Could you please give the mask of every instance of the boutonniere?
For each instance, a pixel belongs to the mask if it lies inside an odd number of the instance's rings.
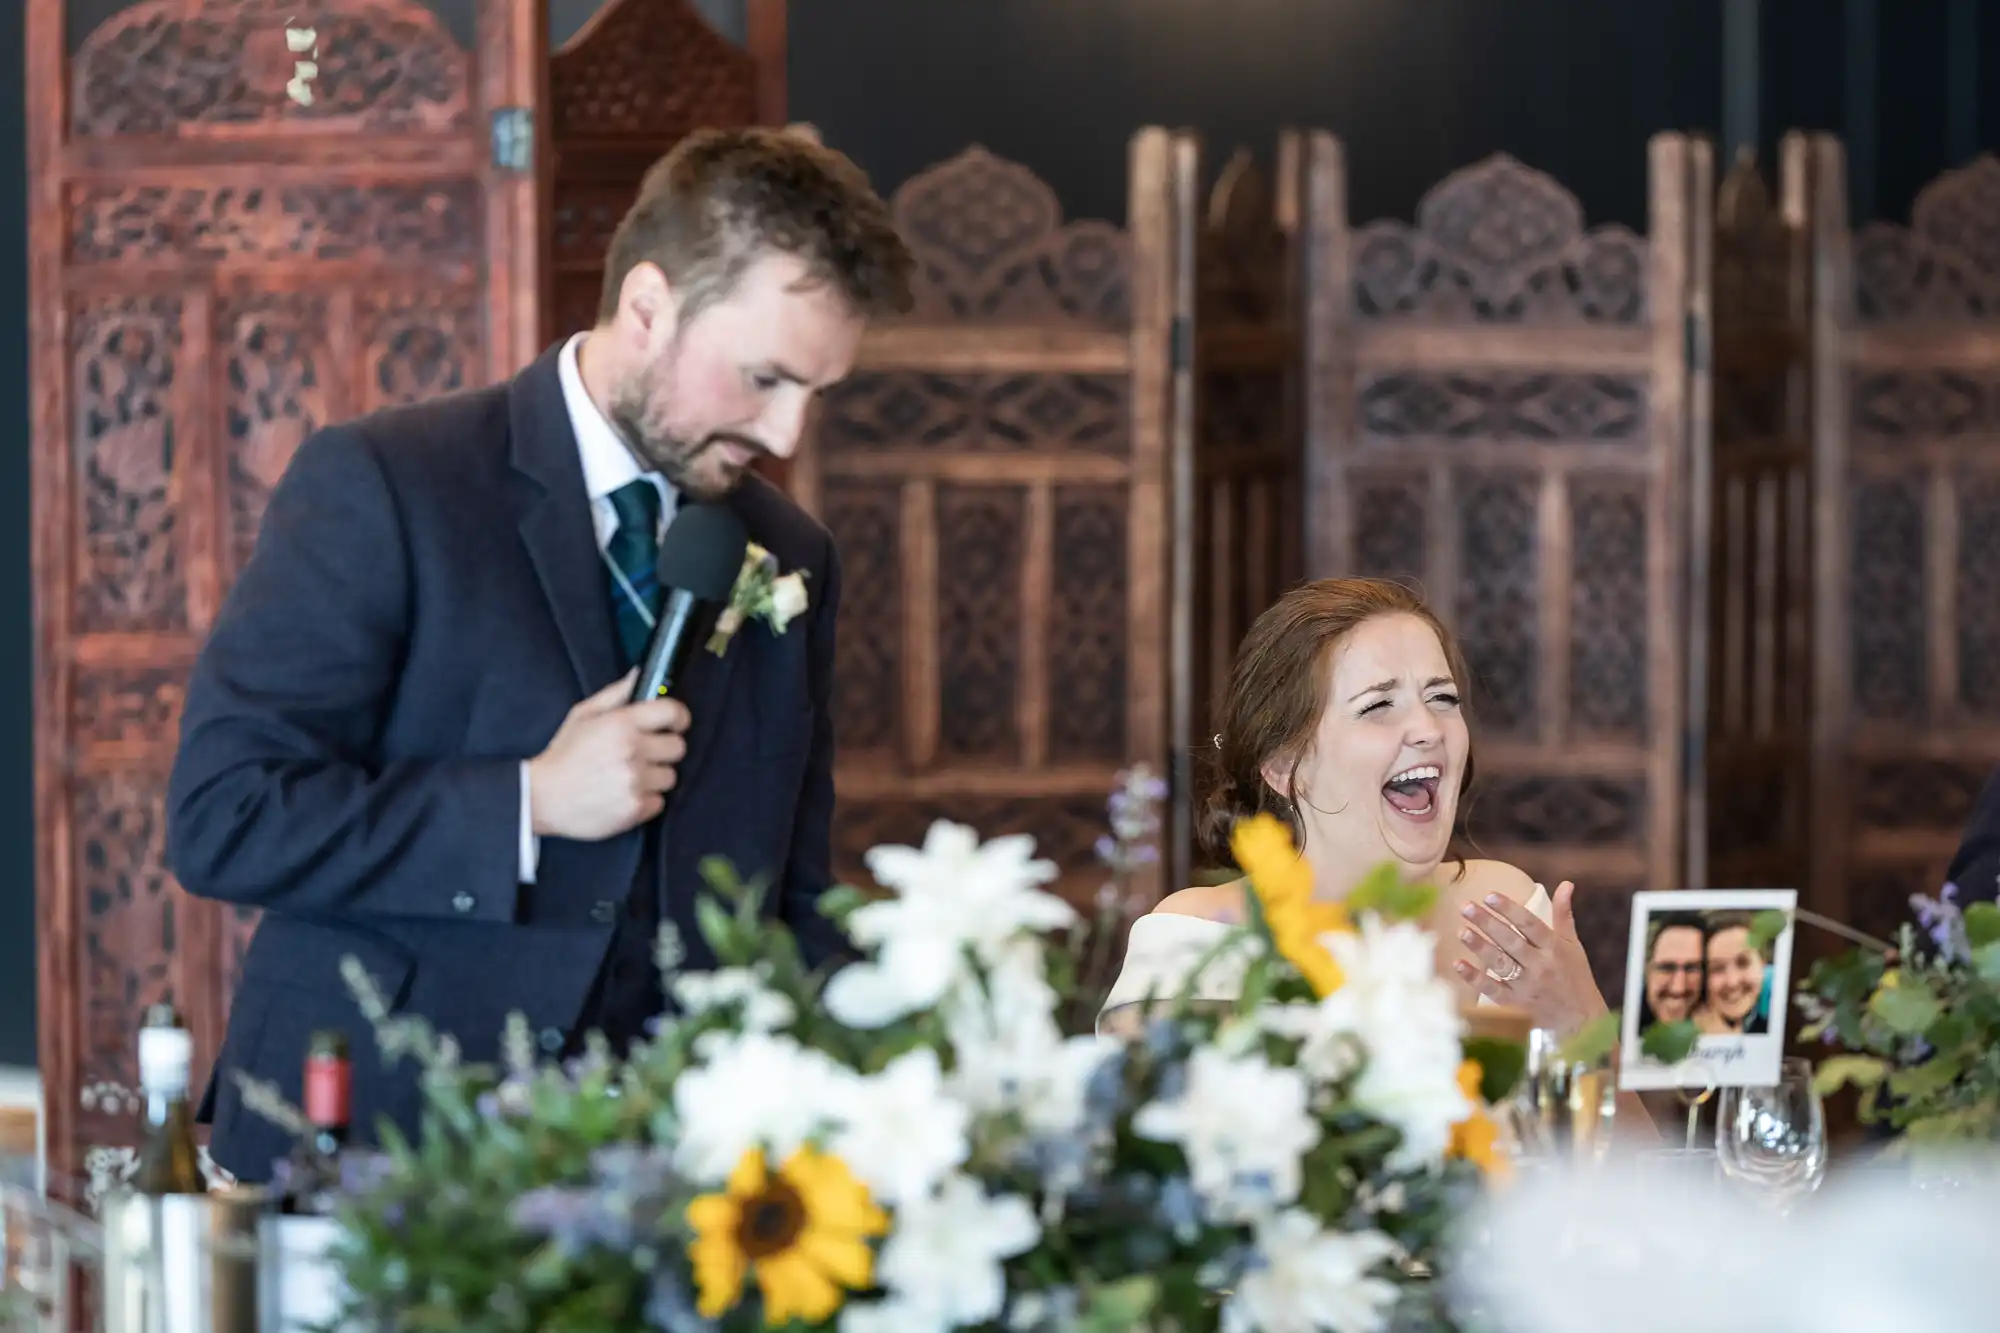
[[[762,619],[777,634],[783,635],[791,621],[804,612],[809,603],[803,570],[780,574],[777,557],[758,544],[750,543],[746,548],[744,563],[733,588],[730,601],[720,615],[708,643],[709,652],[721,655],[736,632],[748,618]]]

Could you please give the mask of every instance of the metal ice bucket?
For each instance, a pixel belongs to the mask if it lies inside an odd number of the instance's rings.
[[[258,1287],[259,1311],[263,1333],[309,1333],[339,1327],[339,1317],[345,1293],[331,1254],[341,1232],[339,1224],[329,1218],[271,1215],[264,1218],[260,1227]]]
[[[267,1199],[262,1189],[235,1187],[200,1195],[148,1196],[123,1191],[107,1197],[100,1208],[103,1247],[102,1314],[104,1333],[259,1333],[258,1288],[258,1235]]]

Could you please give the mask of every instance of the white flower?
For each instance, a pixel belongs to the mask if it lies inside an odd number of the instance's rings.
[[[699,1183],[724,1180],[746,1151],[759,1147],[782,1159],[824,1128],[833,1108],[849,1100],[856,1075],[817,1050],[808,1049],[787,1037],[755,1032],[736,1034],[718,1032],[703,1050],[707,1062],[686,1071],[674,1082],[673,1105],[679,1128],[674,1157],[677,1167]]]
[[[1141,1137],[1180,1144],[1188,1162],[1192,1185],[1219,1217],[1238,1218],[1297,1199],[1301,1183],[1301,1157],[1320,1141],[1320,1125],[1309,1112],[1307,1082],[1294,1067],[1273,1067],[1259,1055],[1232,1056],[1212,1046],[1195,1049],[1186,1066],[1186,1085],[1172,1101],[1156,1101],[1139,1109],[1132,1128]]]
[[[789,623],[808,609],[808,596],[803,577],[797,570],[780,576],[773,580],[769,590],[768,621],[774,632],[783,633]]]
[[[874,880],[897,895],[856,909],[848,918],[848,932],[857,945],[875,951],[873,960],[850,964],[830,979],[823,1000],[836,1019],[849,1027],[873,1029],[911,1013],[934,1009],[966,974],[967,954],[984,962],[998,961],[1007,944],[1023,933],[1053,930],[1073,923],[1076,914],[1066,902],[1038,887],[1056,877],[1053,863],[1032,858],[1033,838],[1020,834],[980,843],[973,829],[941,820],[931,826],[922,849],[888,846],[871,849],[865,858]]]
[[[795,1007],[788,997],[769,988],[760,974],[750,968],[727,967],[704,972],[692,971],[676,973],[669,983],[669,989],[684,1015],[694,1017],[725,1006],[740,1006],[739,1026],[746,1031],[772,1031],[789,1025],[796,1017]]]
[[[950,993],[939,1009],[955,1060],[948,1082],[953,1096],[982,1116],[1013,1114],[1029,1136],[1068,1138],[1082,1133],[1089,1082],[1106,1060],[1123,1049],[1119,1039],[1092,1035],[1065,1038],[1054,1013],[1059,998],[1048,980],[1044,944],[1034,936],[1020,936],[990,953],[982,985],[963,984]]]
[[[1287,1210],[1257,1226],[1256,1248],[1259,1262],[1238,1281],[1223,1310],[1223,1333],[1373,1333],[1385,1327],[1396,1296],[1395,1285],[1370,1271],[1400,1252],[1395,1242],[1379,1232],[1339,1233],[1324,1231],[1314,1217],[1300,1210]]]
[[[881,1203],[897,1206],[928,1195],[938,1182],[963,1163],[969,1151],[967,1107],[947,1097],[936,1051],[926,1047],[905,1053],[890,1062],[879,1074],[853,1080],[837,1113],[842,1124],[830,1146]]]
[[[938,1333],[940,1325],[938,1317],[934,1312],[906,1300],[892,1298],[872,1303],[850,1301],[843,1306],[840,1314],[839,1333]]]
[[[971,984],[970,977],[962,977],[937,1006],[961,1066],[967,1058],[980,1058],[996,1051],[1035,1054],[1055,1046],[1062,1036],[1054,1014],[1059,998],[1048,981],[1044,944],[1033,936],[1021,936],[986,950],[983,984]]]
[[[987,1197],[978,1181],[954,1174],[931,1196],[905,1203],[897,1210],[895,1230],[881,1251],[874,1276],[891,1298],[881,1306],[852,1308],[842,1322],[842,1333],[930,1333],[947,1328],[986,1325],[998,1318],[1006,1302],[1002,1261],[1030,1250],[1040,1240],[1040,1228],[1028,1203],[1017,1196]]]
[[[1311,1019],[1284,1019],[1304,1040],[1299,1065],[1317,1080],[1346,1077],[1358,1055],[1364,1064],[1351,1092],[1357,1107],[1398,1129],[1402,1140],[1388,1162],[1393,1170],[1411,1169],[1439,1160],[1448,1146],[1451,1129],[1472,1110],[1458,1086],[1462,1028],[1456,998],[1435,973],[1433,938],[1411,922],[1386,923],[1368,915],[1357,932],[1323,936],[1344,974],[1343,986],[1320,1001]]]

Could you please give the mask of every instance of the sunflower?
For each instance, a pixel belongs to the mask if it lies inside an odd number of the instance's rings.
[[[702,1316],[713,1320],[739,1301],[747,1272],[754,1275],[763,1296],[765,1324],[773,1327],[795,1320],[821,1324],[840,1307],[845,1290],[865,1289],[872,1283],[873,1254],[867,1239],[885,1234],[889,1221],[841,1160],[808,1147],[799,1149],[772,1174],[761,1149],[746,1151],[721,1192],[699,1196],[690,1203],[686,1217],[696,1233],[689,1246]]]
[[[1314,899],[1311,867],[1299,853],[1286,826],[1272,815],[1261,813],[1235,825],[1230,842],[1238,865],[1245,871],[1277,949],[1301,973],[1319,997],[1338,989],[1344,979],[1339,965],[1319,939],[1324,933],[1350,931],[1351,922],[1341,905]]]
[[[1500,1148],[1498,1127],[1488,1113],[1481,1096],[1483,1070],[1478,1062],[1469,1060],[1461,1063],[1457,1077],[1459,1087],[1473,1108],[1468,1117],[1452,1127],[1449,1156],[1467,1159],[1476,1164],[1489,1179],[1505,1180],[1511,1165]]]

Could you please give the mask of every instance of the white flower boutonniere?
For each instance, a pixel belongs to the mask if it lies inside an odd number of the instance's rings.
[[[776,634],[783,634],[791,621],[808,610],[809,602],[803,570],[779,574],[777,557],[758,544],[750,543],[746,549],[744,563],[733,589],[730,602],[721,613],[708,643],[708,649],[719,657],[747,618],[764,620]]]

